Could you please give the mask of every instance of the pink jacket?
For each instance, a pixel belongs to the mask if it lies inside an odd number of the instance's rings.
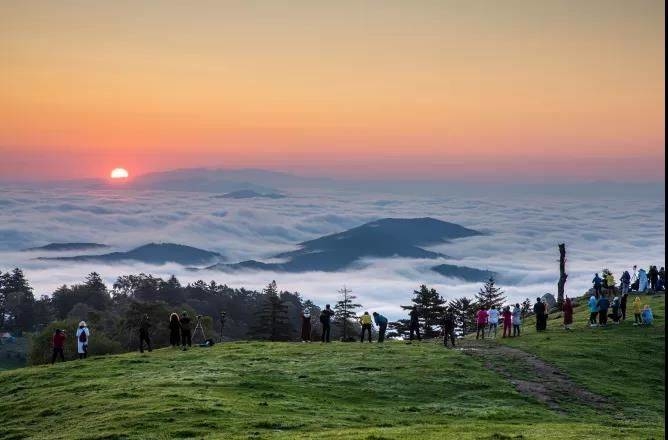
[[[488,312],[485,310],[480,310],[476,313],[477,323],[478,324],[486,324],[487,322],[488,316]]]

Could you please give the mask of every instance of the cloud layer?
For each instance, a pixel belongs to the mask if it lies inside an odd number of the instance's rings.
[[[98,271],[111,283],[118,275],[143,272],[164,276],[175,273],[183,282],[204,278],[235,287],[261,288],[274,278],[282,289],[297,291],[319,303],[334,302],[337,292],[344,284],[352,289],[366,308],[397,317],[401,314],[398,305],[408,303],[412,290],[422,283],[433,285],[447,298],[475,294],[480,285],[445,278],[427,269],[437,263],[433,260],[368,260],[365,268],[341,273],[317,273],[293,274],[258,272],[223,273],[219,272],[189,272],[177,265],[153,266],[134,264],[107,266],[96,263],[79,264],[36,261],[44,253],[20,252],[24,248],[55,242],[97,242],[111,245],[113,250],[125,250],[150,242],[174,242],[220,252],[232,262],[248,259],[261,259],[280,252],[293,250],[296,243],[343,230],[384,217],[418,217],[429,216],[486,232],[486,236],[468,238],[429,248],[453,257],[443,262],[497,271],[504,279],[503,287],[511,301],[555,291],[558,274],[558,242],[567,244],[567,294],[578,295],[589,287],[593,273],[607,266],[617,275],[634,264],[645,267],[651,264],[664,265],[665,233],[665,206],[662,200],[633,197],[590,197],[518,194],[494,195],[425,195],[313,191],[294,194],[284,199],[220,199],[211,194],[150,191],[110,191],[37,190],[15,187],[5,189],[0,196],[0,271],[16,266],[23,267],[38,294],[49,294],[59,285],[80,282],[89,271]]]

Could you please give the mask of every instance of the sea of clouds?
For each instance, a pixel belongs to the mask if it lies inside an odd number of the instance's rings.
[[[312,190],[294,191],[284,199],[220,199],[215,194],[129,190],[121,188],[114,190],[85,191],[7,186],[0,193],[0,270],[22,267],[38,295],[51,293],[58,285],[82,282],[87,272],[98,271],[110,285],[119,275],[143,272],[165,277],[174,274],[183,282],[205,279],[235,287],[260,289],[274,278],[282,290],[296,291],[319,304],[334,302],[342,285],[351,288],[365,308],[396,318],[402,314],[399,304],[408,304],[413,290],[423,283],[436,288],[446,298],[475,295],[481,284],[445,278],[428,269],[436,264],[449,263],[499,272],[509,302],[555,292],[558,275],[558,243],[567,243],[567,295],[580,295],[590,286],[593,273],[609,267],[618,278],[622,271],[653,264],[664,266],[665,236],[665,201],[654,196],[592,196],[541,194],[455,194],[444,190],[442,195],[430,194]],[[230,262],[266,258],[277,253],[294,249],[297,243],[385,217],[423,217],[428,216],[455,223],[487,233],[482,236],[467,238],[429,248],[450,256],[445,260],[386,259],[365,261],[365,267],[338,273],[192,272],[179,265],[152,266],[133,262],[116,265],[45,261],[35,259],[52,253],[21,251],[26,248],[54,242],[96,242],[110,245],[112,250],[126,250],[151,242],[173,242],[219,252]],[[67,255],[91,253],[78,251]]]

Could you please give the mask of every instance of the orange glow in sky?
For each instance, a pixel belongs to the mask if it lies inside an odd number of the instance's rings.
[[[101,177],[119,161],[138,174],[154,170],[195,166],[254,167],[345,177],[460,178],[479,176],[520,179],[530,163],[554,172],[549,164],[558,162],[566,179],[615,178],[609,170],[636,169],[647,179],[663,179],[663,166],[647,166],[664,162],[664,72],[664,1],[588,0],[426,1],[254,2],[210,1],[103,2],[7,0],[0,3],[0,50],[3,54],[0,88],[0,179]],[[582,171],[583,163],[590,163],[591,176]]]

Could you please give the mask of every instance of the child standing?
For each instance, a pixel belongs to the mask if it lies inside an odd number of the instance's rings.
[[[642,324],[641,314],[642,310],[642,306],[640,298],[636,296],[633,302],[634,320],[634,324]]]

